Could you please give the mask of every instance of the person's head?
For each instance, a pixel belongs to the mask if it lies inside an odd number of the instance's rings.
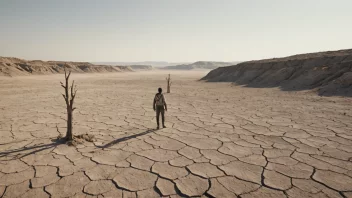
[[[158,93],[162,94],[160,93],[162,93],[162,88],[158,88]]]

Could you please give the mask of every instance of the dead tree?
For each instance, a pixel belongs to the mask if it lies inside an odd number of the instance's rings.
[[[172,83],[171,80],[170,73],[166,79],[167,83],[167,93],[170,93],[170,88]]]
[[[74,81],[72,81],[72,84],[69,88],[69,78],[71,74],[71,70],[67,75],[66,67],[65,70],[65,84],[64,84],[61,82],[60,82],[62,87],[65,89],[65,94],[62,94],[65,100],[67,109],[67,130],[65,139],[68,141],[72,141],[73,140],[72,127],[73,112],[76,108],[73,107],[73,105],[77,90],[76,86],[74,85]]]

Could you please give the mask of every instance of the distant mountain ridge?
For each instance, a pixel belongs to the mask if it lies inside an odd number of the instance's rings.
[[[86,62],[76,62],[54,61],[28,60],[11,57],[0,57],[0,76],[12,76],[29,75],[48,74],[63,73],[65,67],[70,71],[78,73],[94,73],[117,72],[129,72],[134,71],[128,66],[122,66],[100,65],[96,65]]]
[[[129,65],[128,67],[132,68],[134,70],[153,70],[154,68],[150,65]]]
[[[132,62],[120,62],[116,61],[118,62],[91,62],[92,64],[101,65],[124,65],[128,66],[137,65],[148,65],[154,67],[163,67],[175,65],[186,64],[189,62],[176,62],[158,61],[150,61]]]
[[[184,64],[172,66],[169,66],[161,68],[162,69],[179,70],[185,70],[202,69],[215,69],[221,67],[234,65],[237,63],[229,62],[225,62],[207,61],[199,61],[189,64]]]

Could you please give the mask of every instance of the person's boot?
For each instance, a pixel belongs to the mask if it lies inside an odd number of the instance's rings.
[[[166,128],[165,124],[164,126],[163,124],[163,128]]]

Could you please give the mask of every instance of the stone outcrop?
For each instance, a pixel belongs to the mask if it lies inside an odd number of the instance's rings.
[[[279,87],[283,90],[288,91],[295,91],[311,89],[317,89],[319,95],[337,95],[352,96],[352,49],[347,50],[331,51],[296,55],[282,58],[278,58],[244,62],[233,66],[223,67],[213,70],[201,80],[212,82],[232,82],[238,85],[244,85],[248,87]]]

